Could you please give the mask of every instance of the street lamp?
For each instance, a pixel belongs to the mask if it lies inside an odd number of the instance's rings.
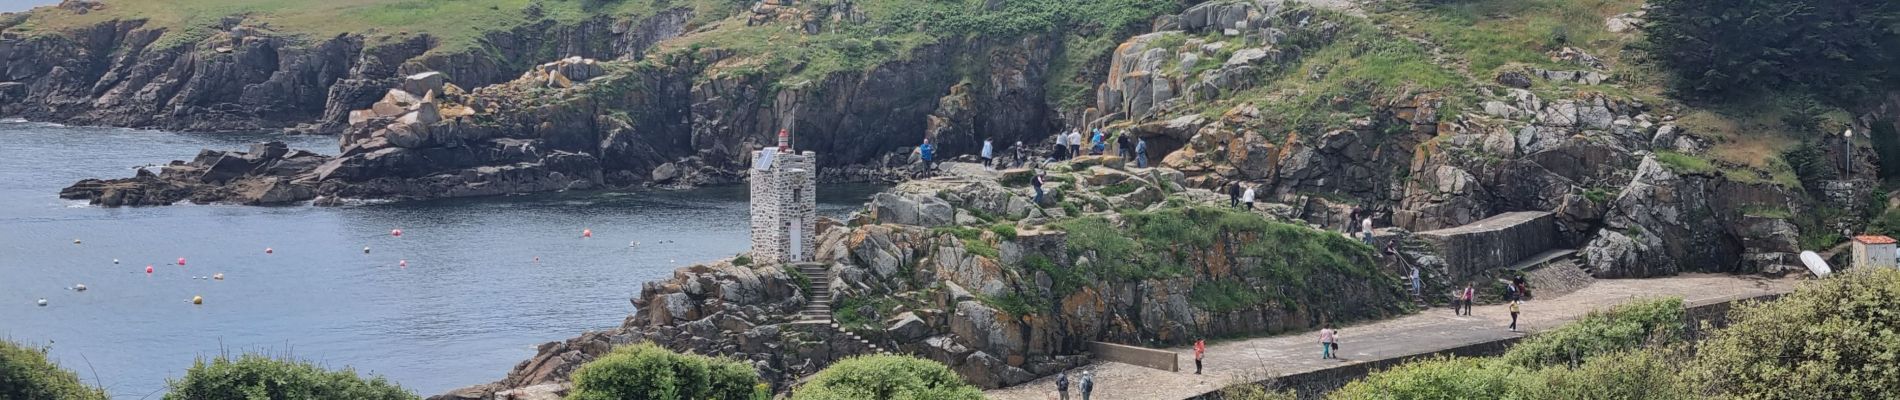
[[[1850,128],[1843,132],[1844,143],[1846,156],[1846,169],[1848,177],[1847,178],[1851,179],[1852,171],[1852,155],[1853,143],[1852,145],[1853,130]]]

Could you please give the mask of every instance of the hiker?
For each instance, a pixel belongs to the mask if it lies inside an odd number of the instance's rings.
[[[1032,185],[1034,189],[1034,202],[1038,205],[1043,204],[1043,200],[1044,192],[1043,187],[1045,183],[1045,173],[1039,169],[1032,179]]]
[[[1012,150],[1014,154],[1011,163],[1011,168],[1021,168],[1027,160],[1027,152],[1022,141],[1016,141]]]
[[[930,143],[929,139],[925,139],[918,149],[921,160],[923,164],[923,169],[927,172],[933,169],[933,162],[935,150],[935,146]]]
[[[1068,155],[1071,160],[1082,155],[1082,150],[1081,146],[1083,138],[1080,132],[1072,130],[1068,137],[1069,152]]]
[[[1061,400],[1068,400],[1068,394],[1069,380],[1065,370],[1059,373],[1055,382],[1056,388],[1058,395]]]
[[[1471,284],[1467,282],[1467,286],[1462,290],[1462,303],[1464,315],[1468,316],[1472,315],[1472,311],[1471,311],[1475,297],[1475,290]]]
[[[1206,349],[1204,339],[1197,339],[1194,346],[1194,350],[1195,374],[1200,375],[1202,372],[1202,362],[1204,355]]]
[[[1363,242],[1370,244],[1372,243],[1373,233],[1373,223],[1370,212],[1368,212],[1366,217],[1362,220],[1362,226]]]
[[[1254,209],[1254,204],[1256,196],[1255,189],[1255,185],[1248,185],[1241,197],[1241,201],[1245,204],[1246,209],[1250,211]]]
[[[1240,203],[1240,197],[1241,193],[1240,182],[1236,181],[1229,184],[1230,207],[1238,208]]]
[[[1103,155],[1106,147],[1106,134],[1099,128],[1095,128],[1090,142],[1091,154],[1094,155]]]
[[[1411,293],[1415,296],[1421,295],[1422,285],[1420,273],[1420,269],[1416,266],[1410,266],[1409,280],[1410,280]]]
[[[1323,325],[1323,329],[1320,332],[1320,344],[1322,344],[1322,359],[1336,359],[1334,352],[1337,347],[1337,333],[1330,324]]]
[[[1520,311],[1520,305],[1522,301],[1513,301],[1510,305],[1509,310],[1511,321],[1509,329],[1514,332],[1518,330],[1517,325],[1518,318]]]
[[[986,138],[983,143],[980,154],[984,167],[989,168],[993,168],[993,147],[992,140]]]
[[[1080,389],[1083,400],[1089,400],[1094,386],[1092,377],[1093,375],[1092,371],[1084,371],[1080,384]]]
[[[1530,297],[1527,291],[1528,288],[1525,276],[1521,274],[1517,274],[1512,278],[1512,283],[1515,287],[1517,296],[1516,300],[1523,300]]]
[[[1147,168],[1147,147],[1145,139],[1137,138],[1135,143],[1134,152],[1136,163],[1138,168]]]

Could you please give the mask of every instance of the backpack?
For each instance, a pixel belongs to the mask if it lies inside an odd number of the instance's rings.
[[[1056,383],[1057,390],[1061,391],[1065,391],[1068,389],[1069,383],[1066,373],[1058,376]]]

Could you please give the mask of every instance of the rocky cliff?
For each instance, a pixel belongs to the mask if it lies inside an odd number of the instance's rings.
[[[1388,317],[1406,312],[1392,259],[1375,256],[1371,247],[1333,233],[1280,222],[1273,213],[1223,209],[1218,194],[1181,187],[1180,174],[1166,170],[1121,170],[1118,161],[1110,165],[1053,175],[1049,207],[1034,205],[1029,188],[999,182],[1023,182],[1021,169],[1002,176],[980,173],[910,182],[880,194],[851,221],[822,223],[816,256],[836,314],[835,324],[798,322],[799,311],[812,299],[807,278],[791,266],[752,265],[745,259],[681,268],[671,279],[648,283],[633,301],[637,311],[619,328],[545,345],[501,382],[459,390],[444,398],[484,398],[497,392],[564,382],[568,371],[619,344],[648,340],[682,351],[750,359],[781,390],[843,356],[876,351],[896,352],[942,361],[979,386],[996,387],[1024,382],[1084,363],[1089,341],[1175,346],[1197,338],[1265,334],[1309,329],[1319,324]]]

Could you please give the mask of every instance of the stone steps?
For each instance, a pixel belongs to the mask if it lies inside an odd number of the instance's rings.
[[[795,269],[810,281],[810,291],[809,296],[811,300],[800,312],[799,319],[803,321],[809,321],[830,322],[832,317],[829,269],[827,265],[818,263],[801,263],[794,265]]]
[[[1595,280],[1574,254],[1569,254],[1564,256],[1550,260],[1537,267],[1525,271],[1525,279],[1531,288],[1530,293],[1533,298],[1550,298],[1571,293],[1591,284]]]

